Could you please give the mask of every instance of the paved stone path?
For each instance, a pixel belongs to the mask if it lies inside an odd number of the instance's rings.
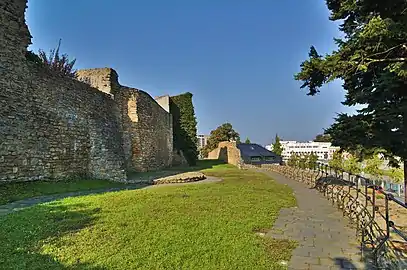
[[[153,188],[165,186],[184,185],[199,184],[206,183],[217,182],[221,181],[221,179],[214,177],[207,176],[206,179],[198,181],[185,183],[172,183],[168,184],[152,185],[145,181],[140,181],[139,183],[127,185],[123,187],[106,188],[104,189],[90,190],[73,192],[58,194],[49,195],[32,198],[25,199],[17,201],[4,205],[0,205],[0,216],[8,214],[37,204],[49,202],[69,197],[86,196],[84,195],[97,194],[125,190],[132,190],[144,188]]]
[[[338,210],[321,194],[317,191],[306,186],[306,185],[287,178],[277,173],[263,171],[278,182],[290,186],[294,191],[297,201],[298,207],[282,209],[280,215],[276,221],[272,230],[265,235],[267,236],[279,239],[288,239],[297,241],[299,245],[293,252],[291,260],[288,263],[288,269],[310,269],[314,270],[347,269],[375,269],[360,261],[360,246],[356,241],[356,234],[355,229],[349,227],[349,224],[343,214]]]

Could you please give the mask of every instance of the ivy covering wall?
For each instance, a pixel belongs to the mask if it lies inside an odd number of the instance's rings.
[[[174,149],[182,151],[189,165],[195,165],[198,156],[197,143],[197,123],[195,115],[194,108],[192,101],[193,94],[188,92],[170,98],[170,112],[173,117],[173,137]]]

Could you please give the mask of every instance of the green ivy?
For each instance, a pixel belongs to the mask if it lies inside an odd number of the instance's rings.
[[[170,100],[170,111],[173,117],[173,137],[174,149],[182,151],[189,165],[195,165],[198,156],[197,143],[197,123],[195,115],[194,108],[192,101],[193,95],[188,92],[183,94],[171,97]]]

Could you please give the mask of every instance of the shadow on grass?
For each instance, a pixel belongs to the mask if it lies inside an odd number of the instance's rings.
[[[68,207],[58,202],[55,203],[38,205],[15,213],[0,217],[0,244],[0,261],[1,269],[90,269],[101,270],[105,268],[81,262],[78,259],[74,265],[65,265],[49,255],[45,254],[40,250],[43,244],[68,234],[77,232],[86,227],[92,226],[97,218],[100,208],[93,208],[89,205],[83,204],[72,204]]]
[[[180,166],[168,168],[163,170],[146,172],[128,172],[128,180],[143,180],[150,181],[154,179],[171,176],[182,173],[197,171],[208,169],[212,168],[217,165],[225,164],[225,162],[218,160],[198,160],[196,165],[192,166]]]

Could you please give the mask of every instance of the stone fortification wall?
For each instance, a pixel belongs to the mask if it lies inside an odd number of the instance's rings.
[[[117,74],[113,69],[107,68],[83,70],[78,72],[78,79],[89,83],[94,87],[102,87],[103,91],[113,94],[113,97],[120,109],[120,121],[122,125],[123,135],[123,148],[125,159],[126,167],[128,171],[151,171],[171,166],[173,163],[173,138],[172,115],[162,106],[165,106],[165,97],[160,99],[161,104],[156,101],[147,93],[141,90],[120,85]]]
[[[121,129],[119,123],[119,108],[111,97],[85,84],[73,79],[61,78],[49,73],[26,60],[25,56],[27,47],[30,42],[30,35],[25,24],[24,15],[26,1],[12,0],[0,1],[0,41],[2,53],[0,57],[0,181],[29,181],[41,179],[57,179],[79,177],[88,177],[104,179],[122,180],[126,178],[121,138]]]
[[[41,179],[57,179],[79,177],[87,177],[116,180],[120,181],[126,179],[126,169],[142,171],[158,169],[172,164],[172,130],[171,115],[167,112],[145,92],[118,85],[116,71],[107,68],[79,71],[81,81],[60,77],[28,61],[25,55],[31,37],[25,22],[24,15],[26,0],[0,0],[0,48],[1,52],[0,57],[0,181],[29,181]]]
[[[137,89],[122,86],[119,92],[115,97],[121,108],[122,120],[125,141],[124,150],[126,158],[126,162],[128,170],[135,171],[148,171],[161,169],[172,165],[173,149],[173,138],[172,119],[171,115],[167,112],[145,92]]]

